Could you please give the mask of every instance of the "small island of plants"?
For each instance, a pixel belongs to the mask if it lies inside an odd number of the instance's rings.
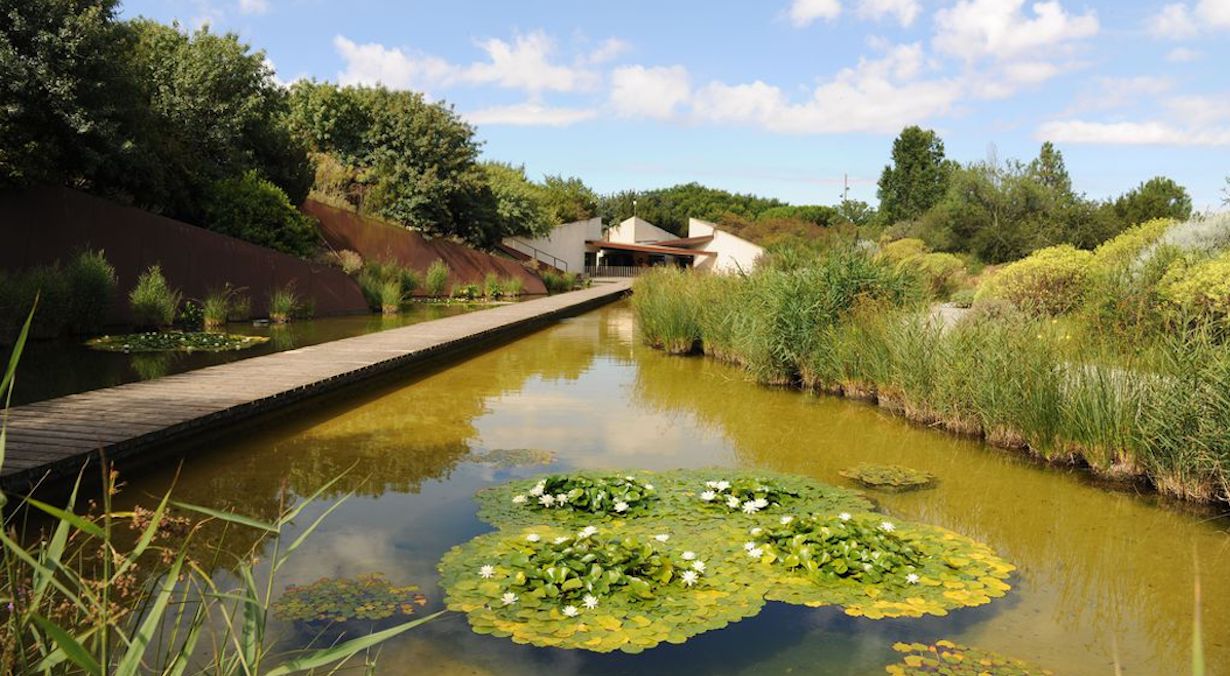
[[[935,478],[932,474],[904,466],[893,464],[876,464],[864,463],[841,471],[840,475],[858,483],[864,487],[893,492],[914,490],[932,487],[935,482]]]

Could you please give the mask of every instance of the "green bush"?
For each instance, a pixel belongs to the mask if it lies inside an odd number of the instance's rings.
[[[114,300],[117,284],[116,273],[102,251],[86,251],[81,253],[66,269],[70,297],[69,328],[78,335],[97,333],[104,324]]]
[[[140,327],[164,328],[169,326],[174,322],[182,297],[180,292],[170,287],[162,273],[160,265],[154,264],[140,275],[136,285],[129,294],[129,302],[134,322]]]
[[[399,278],[392,278],[385,280],[380,288],[380,309],[383,315],[395,315],[399,313],[401,305],[405,299],[402,285]]]
[[[555,270],[548,270],[542,274],[542,280],[549,294],[561,293],[572,289],[563,275]]]
[[[975,294],[975,289],[966,288],[955,291],[950,297],[950,302],[958,308],[971,308],[974,302]]]
[[[270,292],[268,300],[268,317],[271,322],[278,323],[285,323],[299,315],[303,308],[300,298],[294,289],[293,283],[283,287],[275,288]]]
[[[432,297],[439,297],[443,295],[448,283],[450,272],[448,265],[442,259],[437,259],[428,268],[425,278],[425,283],[424,288],[427,294]]]
[[[975,297],[979,301],[986,299],[1004,299],[1033,314],[1053,316],[1069,312],[1081,304],[1087,291],[1089,268],[1094,256],[1091,252],[1077,249],[1069,245],[1061,245],[1037,250],[1024,259],[1009,264],[984,282]]]
[[[39,266],[7,275],[0,271],[0,344],[11,343],[17,336],[37,298],[39,299],[38,310],[31,323],[30,336],[34,338],[52,338],[63,334],[71,316],[72,300],[70,287],[66,276],[57,263],[49,266]]]
[[[476,300],[482,297],[483,289],[478,285],[473,283],[459,285],[454,287],[451,293],[452,297],[471,301]]]
[[[1171,266],[1158,285],[1160,295],[1173,311],[1190,320],[1224,320],[1230,317],[1230,251],[1217,257],[1192,263],[1181,262]]]
[[[504,294],[503,282],[497,273],[493,272],[487,272],[484,278],[483,287],[484,296],[489,299],[496,299],[500,297]]]
[[[903,238],[882,245],[877,256],[893,263],[898,263],[927,253],[930,249],[922,239],[914,238]]]
[[[510,297],[520,297],[524,292],[524,280],[518,276],[512,276],[514,277],[505,278],[502,283],[505,293]]]
[[[904,261],[899,265],[918,274],[932,298],[943,300],[949,298],[966,279],[966,269],[964,261],[952,253],[927,253]]]
[[[252,170],[239,177],[223,179],[212,184],[203,205],[204,224],[208,229],[297,256],[310,256],[319,243],[313,219],[295,208],[282,190]]]
[[[363,266],[356,279],[372,311],[388,314],[396,314],[400,306],[405,300],[419,285],[418,276],[413,270],[393,262],[367,261]],[[399,299],[394,306],[391,301],[395,296]]]

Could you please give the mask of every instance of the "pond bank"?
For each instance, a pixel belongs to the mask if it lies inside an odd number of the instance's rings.
[[[451,354],[463,349],[535,328],[545,323],[614,301],[629,292],[627,280],[593,286],[593,288],[287,351],[144,382],[133,383],[16,407],[8,413],[6,456],[0,483],[9,492],[23,492],[37,483],[72,476],[86,462],[104,452],[111,461],[131,457],[256,416],[381,373]]]

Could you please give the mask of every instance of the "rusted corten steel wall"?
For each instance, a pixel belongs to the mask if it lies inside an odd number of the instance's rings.
[[[318,219],[321,233],[330,246],[337,250],[349,249],[358,252],[366,259],[385,260],[391,259],[422,273],[437,259],[443,260],[450,268],[450,283],[481,284],[486,274],[492,271],[504,278],[518,277],[523,280],[525,292],[531,294],[542,294],[547,292],[542,280],[517,262],[494,256],[442,238],[428,239],[418,232],[314,201],[310,200],[304,205],[303,210]]]
[[[252,302],[253,316],[264,316],[270,290],[292,283],[298,295],[313,300],[317,316],[369,312],[359,286],[339,269],[314,263],[132,207],[128,207],[67,188],[44,187],[21,191],[0,193],[0,270],[15,270],[56,261],[66,262],[83,248],[102,249],[118,274],[119,292],[109,319],[118,325],[129,321],[126,299],[139,274],[152,264],[159,263],[170,284],[189,298],[201,298],[210,290],[227,284],[245,289]]]

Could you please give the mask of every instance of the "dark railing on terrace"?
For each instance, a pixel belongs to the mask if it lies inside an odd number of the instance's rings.
[[[587,265],[585,268],[586,275],[590,277],[635,277],[652,268],[645,266],[597,266]]]
[[[507,238],[502,243],[506,246],[519,252],[533,259],[554,267],[562,272],[568,272],[568,263],[548,252],[543,251],[523,241],[513,238]]]

